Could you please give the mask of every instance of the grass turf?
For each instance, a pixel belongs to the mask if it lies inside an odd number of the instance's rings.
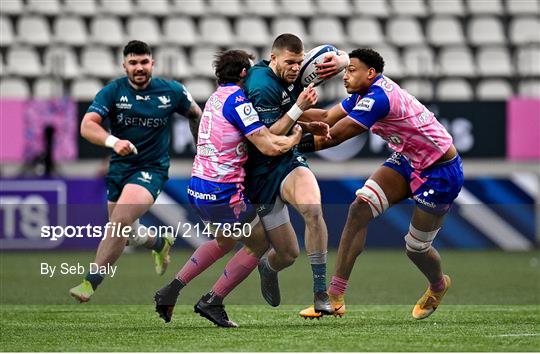
[[[66,291],[79,282],[82,275],[57,275],[51,278],[39,274],[41,262],[58,265],[63,262],[86,265],[92,258],[92,253],[2,253],[0,271],[1,334],[0,345],[2,351],[535,351],[540,348],[540,318],[539,291],[540,269],[538,252],[524,253],[480,252],[442,252],[445,270],[452,276],[454,284],[440,308],[427,320],[415,321],[410,316],[412,305],[425,289],[425,281],[402,253],[397,251],[368,251],[358,259],[347,295],[348,314],[343,318],[326,317],[320,320],[302,320],[296,313],[311,301],[309,264],[304,257],[280,275],[283,305],[276,309],[265,305],[259,293],[258,277],[255,273],[236,289],[226,301],[229,316],[242,327],[235,329],[219,329],[192,312],[192,304],[208,290],[219,275],[227,259],[221,261],[194,281],[183,291],[171,323],[165,325],[153,311],[151,300],[154,291],[170,279],[189,254],[185,252],[174,253],[172,268],[163,278],[153,275],[150,256],[145,252],[124,255],[119,262],[118,272],[114,279],[106,279],[90,302],[82,305],[74,304]],[[329,261],[332,270],[335,253]]]

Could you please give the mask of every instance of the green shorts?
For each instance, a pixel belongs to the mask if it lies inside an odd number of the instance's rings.
[[[116,202],[118,200],[123,189],[126,184],[136,184],[142,186],[150,192],[155,201],[162,190],[164,185],[168,179],[168,174],[163,171],[155,169],[146,169],[142,170],[138,170],[126,172],[113,171],[109,171],[109,173],[106,177],[107,193],[107,199],[112,202]]]
[[[276,197],[280,195],[280,189],[282,181],[297,167],[309,167],[304,157],[299,155],[294,155],[293,157],[282,162],[276,166],[267,170],[263,173],[259,170],[246,171],[247,173],[244,183],[246,189],[246,193],[253,204],[257,204],[257,212],[262,217],[271,212],[276,201]]]

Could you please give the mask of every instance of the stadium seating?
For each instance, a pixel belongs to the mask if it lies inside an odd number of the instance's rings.
[[[25,99],[30,98],[31,92],[27,81],[22,78],[10,77],[8,78],[2,78],[0,81],[0,97],[5,98],[10,98]]]
[[[477,89],[477,98],[480,100],[487,100],[485,101],[494,100],[505,100],[511,97],[512,93],[512,89],[510,85],[506,80],[494,79],[484,80],[479,83]]]
[[[427,21],[427,38],[429,43],[435,46],[460,45],[465,44],[465,41],[462,28],[457,18],[451,17],[435,17]]]
[[[70,97],[76,100],[87,101],[92,101],[98,91],[103,87],[103,83],[99,80],[95,78],[88,78],[82,77],[73,81],[71,86],[70,93]]]
[[[92,19],[90,26],[90,41],[96,45],[101,44],[109,46],[119,46],[124,44],[124,34],[122,26],[120,19],[115,17],[109,16],[100,16]]]
[[[470,84],[464,79],[444,79],[438,82],[436,90],[437,98],[440,100],[462,101],[466,101],[470,100],[474,98],[473,90]]]
[[[0,16],[0,47],[6,47],[12,45],[14,42],[13,24],[9,18],[4,16]]]
[[[119,62],[123,45],[130,39],[144,40],[155,48],[156,74],[165,75],[178,79],[194,79],[199,87],[213,87],[213,51],[230,47],[247,49],[260,57],[268,58],[272,39],[280,33],[293,32],[303,39],[307,50],[318,44],[331,43],[346,51],[360,47],[369,46],[380,49],[386,63],[386,74],[402,83],[423,97],[441,98],[439,87],[460,85],[471,89],[471,95],[463,94],[459,97],[497,97],[493,90],[501,89],[500,97],[507,97],[508,93],[534,95],[540,77],[540,2],[534,0],[279,0],[1,0],[2,12],[0,16],[0,53],[5,61],[1,65],[1,79],[28,79],[28,91],[42,96],[47,82],[44,77],[62,77],[65,87],[78,87],[69,83],[80,74],[101,84],[122,73]],[[321,90],[324,97],[334,97],[338,92],[338,85]],[[209,85],[198,84],[202,80],[209,80]],[[428,86],[425,80],[432,80]]]
[[[63,17],[57,17],[53,25],[54,31],[53,31],[55,40],[57,43],[70,45],[77,46],[82,46],[86,44],[88,40],[87,33],[84,22],[81,18],[74,16],[70,16],[66,17],[62,16]]]
[[[171,17],[164,20],[164,34],[163,41],[168,44],[183,46],[194,46],[197,42],[197,36],[195,24],[192,18],[188,17]]]

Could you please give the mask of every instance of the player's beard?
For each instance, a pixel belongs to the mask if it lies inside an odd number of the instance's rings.
[[[149,72],[145,72],[141,73],[133,73],[129,78],[133,85],[137,86],[138,87],[142,87],[146,85],[149,81],[151,78],[151,73]],[[144,77],[144,80],[141,79]]]

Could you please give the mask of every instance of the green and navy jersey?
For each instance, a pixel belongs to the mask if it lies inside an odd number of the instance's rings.
[[[286,114],[296,101],[303,89],[299,79],[293,84],[287,83],[277,76],[269,66],[269,61],[263,60],[252,67],[244,81],[244,91],[253,105],[259,116],[260,121],[268,127],[269,127]],[[272,169],[278,164],[284,161],[288,161],[293,158],[300,155],[294,148],[282,156],[272,157],[263,155],[257,148],[250,144],[247,166],[247,170],[253,174],[263,174]]]
[[[178,82],[153,77],[145,90],[136,90],[130,85],[127,77],[122,77],[111,82],[98,92],[94,100],[86,112],[96,112],[104,119],[110,119],[111,134],[122,140],[128,140],[135,145],[138,151],[137,155],[133,154],[121,156],[113,152],[110,168],[121,171],[152,167],[159,169],[168,170],[169,164],[170,127],[172,114],[176,112],[185,115],[190,108],[192,100],[191,96],[184,86]]]

